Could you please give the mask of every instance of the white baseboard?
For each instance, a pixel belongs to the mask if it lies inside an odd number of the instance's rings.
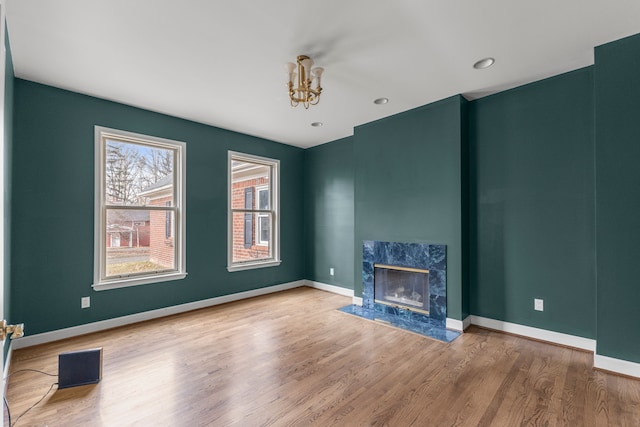
[[[596,340],[551,331],[497,320],[471,315],[470,320],[472,324],[487,328],[548,342],[594,352],[596,348]]]
[[[463,331],[467,329],[472,324],[471,320],[471,316],[469,314],[463,321]]]
[[[228,295],[208,299],[159,309],[91,323],[19,338],[11,342],[13,348],[18,349],[46,343],[104,330],[153,319],[235,301],[282,291],[307,285],[305,279],[292,282]]]
[[[471,316],[467,316],[464,320],[460,321],[460,320],[450,318],[446,318],[446,328],[462,332],[471,325]]]
[[[309,280],[306,280],[306,286],[313,288],[322,290],[337,294],[343,295],[349,297],[353,297],[355,292],[351,289],[344,288],[342,287]]]
[[[451,318],[446,318],[446,328],[449,329],[459,331],[463,331],[463,321]]]
[[[11,341],[4,366],[3,380],[6,394],[6,375],[9,371],[13,350],[46,343],[153,319],[268,294],[304,286],[352,297],[353,304],[362,306],[363,298],[354,296],[354,291],[341,287],[308,280],[299,280],[292,282],[203,300],[115,318],[20,338]],[[596,346],[595,340],[497,320],[471,315],[461,321],[456,319],[446,318],[446,327],[454,330],[463,331],[471,324],[513,334],[594,352],[594,367],[619,374],[640,378],[640,364],[623,360],[595,354]]]
[[[640,364],[633,362],[609,357],[596,354],[594,354],[594,368],[602,369],[608,371],[634,377],[640,378]]]

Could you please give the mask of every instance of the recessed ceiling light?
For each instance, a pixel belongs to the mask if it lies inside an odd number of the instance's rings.
[[[315,122],[311,123],[311,126],[316,127],[322,127],[323,125],[323,123],[321,122]]]
[[[381,97],[383,98],[378,98],[373,101],[374,103],[375,104],[380,105],[385,104],[389,102],[389,99],[387,98]]]
[[[473,66],[476,69],[484,69],[488,68],[494,64],[495,60],[494,58],[488,57],[487,57],[476,62]]]

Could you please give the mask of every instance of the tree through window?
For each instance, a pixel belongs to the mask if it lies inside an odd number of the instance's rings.
[[[184,218],[182,198],[184,177],[184,143],[172,141],[96,127],[97,176],[96,195],[96,260],[95,285],[127,285],[174,279],[176,273],[184,276],[184,263],[182,257],[183,220],[176,222],[175,218]]]

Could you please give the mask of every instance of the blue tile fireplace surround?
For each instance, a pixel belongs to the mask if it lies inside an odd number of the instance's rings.
[[[382,322],[403,329],[443,341],[449,342],[458,337],[461,333],[446,329],[446,245],[415,243],[388,242],[367,240],[363,242],[363,267],[362,271],[363,287],[363,306],[351,305],[342,308],[341,311],[368,319]],[[375,270],[379,267],[424,272],[428,273],[428,305],[425,300],[423,309],[417,311],[394,304],[379,303],[381,296],[374,297],[375,289]],[[422,299],[422,294],[415,294],[418,298]]]

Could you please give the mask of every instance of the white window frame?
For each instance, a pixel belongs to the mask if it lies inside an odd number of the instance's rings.
[[[228,256],[227,271],[232,272],[266,267],[279,266],[281,263],[279,245],[280,239],[279,228],[279,180],[280,162],[279,160],[232,151],[228,151],[228,243]],[[271,245],[271,257],[259,260],[255,260],[239,262],[233,262],[233,212],[246,212],[246,209],[232,209],[232,202],[233,184],[232,163],[234,160],[260,164],[270,167],[271,173],[269,180],[270,213],[272,218]],[[253,210],[252,213],[258,213],[258,210]]]
[[[95,125],[95,165],[94,248],[94,278],[93,289],[97,291],[176,280],[186,278],[186,248],[185,244],[186,226],[185,196],[186,184],[186,144],[182,142],[103,127]],[[135,143],[173,150],[176,154],[174,173],[174,205],[171,209],[174,213],[175,229],[174,243],[176,247],[175,260],[176,266],[175,270],[110,278],[106,277],[106,220],[107,212],[105,196],[106,139],[121,141],[127,143]],[[131,209],[154,210],[149,206],[136,206]]]
[[[261,233],[262,229],[261,224],[261,218],[268,217],[268,214],[260,213],[256,213],[256,218],[255,235],[254,239],[256,245],[261,246],[265,246],[269,245],[269,241],[263,241],[261,238],[262,234]],[[266,191],[269,193],[269,185],[261,185],[255,187],[256,196],[255,197],[256,204],[259,208],[260,198],[260,191]],[[271,202],[271,200],[268,201]]]

